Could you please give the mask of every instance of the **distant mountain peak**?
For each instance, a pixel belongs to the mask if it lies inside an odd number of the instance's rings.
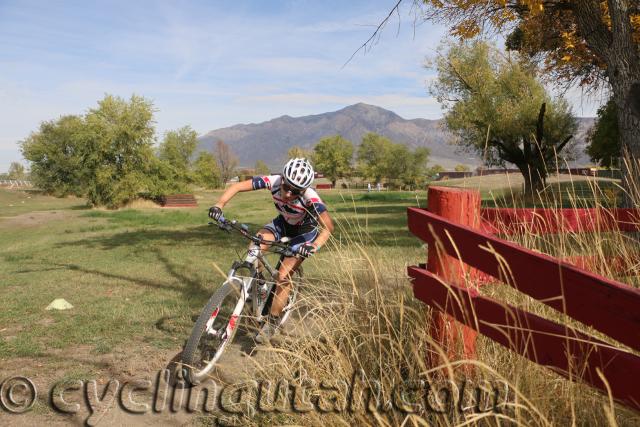
[[[336,112],[337,113],[342,113],[350,115],[358,115],[365,119],[380,121],[391,121],[404,120],[404,119],[392,111],[373,105],[361,102],[346,107]]]
[[[361,110],[363,109],[368,110],[366,109],[383,110],[388,111],[381,107],[370,104],[369,104],[362,102],[358,102],[358,103],[347,106],[342,109],[343,110]]]
[[[369,132],[374,132],[389,138],[395,142],[405,144],[411,148],[420,147],[428,147],[431,153],[429,163],[451,168],[458,164],[465,164],[473,167],[481,164],[481,160],[477,156],[471,157],[458,147],[450,144],[452,136],[443,124],[443,120],[434,120],[418,119],[406,120],[394,112],[375,105],[359,102],[336,111],[299,117],[284,115],[264,122],[245,125],[241,124],[211,131],[199,138],[199,150],[205,150],[212,146],[211,141],[222,140],[227,143],[239,158],[241,167],[252,167],[257,160],[261,160],[271,167],[281,167],[286,158],[287,151],[294,145],[311,150],[321,138],[339,134],[357,146],[361,142],[362,136]],[[583,132],[593,124],[583,119],[576,139],[583,140]]]

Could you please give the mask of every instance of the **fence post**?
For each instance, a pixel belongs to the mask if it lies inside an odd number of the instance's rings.
[[[480,229],[480,191],[447,187],[431,186],[428,189],[428,199],[427,210],[444,218],[475,229]],[[430,335],[445,351],[449,359],[454,359],[462,353],[463,359],[475,359],[475,345],[477,332],[472,329],[458,323],[449,316],[433,309],[430,327]],[[427,269],[449,283],[464,287],[468,285],[464,275],[470,275],[474,272],[466,264],[462,264],[457,258],[441,253],[435,248],[428,249]],[[430,363],[435,366],[440,362],[433,352]],[[455,304],[452,298],[450,303]]]

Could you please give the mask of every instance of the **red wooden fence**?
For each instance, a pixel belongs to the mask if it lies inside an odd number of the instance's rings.
[[[446,256],[455,257],[455,263],[464,263],[601,332],[635,350],[640,352],[640,290],[580,269],[568,263],[527,249],[484,232],[442,217],[422,209],[408,208],[409,231],[429,244],[429,265],[446,263]],[[552,369],[571,379],[580,379],[606,393],[606,386],[597,374],[597,370],[601,371],[609,385],[613,397],[640,411],[640,389],[636,385],[640,380],[640,358],[632,353],[576,331],[564,324],[558,324],[509,305],[481,296],[473,289],[467,289],[451,280],[443,279],[423,267],[409,267],[408,271],[413,280],[414,295],[433,307],[527,358]],[[429,197],[434,193],[451,190],[431,187]]]
[[[556,209],[545,209],[541,208],[529,209],[510,209],[498,208],[492,209],[482,208],[482,228],[489,233],[511,234],[528,233],[552,233],[608,231],[614,231],[631,232],[640,230],[640,209],[588,209],[584,208]]]
[[[317,184],[315,188],[319,190],[322,189],[331,189],[333,188],[332,184],[328,183],[324,183],[326,184]]]
[[[582,233],[615,231],[620,232],[635,232],[640,231],[640,209],[598,209],[594,208],[544,209],[540,208],[526,209],[482,208],[481,213],[481,229],[490,234],[494,233],[504,235],[533,234]],[[636,269],[640,262],[640,251],[622,256],[612,256],[607,262],[609,269],[624,277]],[[586,255],[563,258],[564,260],[578,267],[591,270],[597,267],[601,262],[600,257]]]

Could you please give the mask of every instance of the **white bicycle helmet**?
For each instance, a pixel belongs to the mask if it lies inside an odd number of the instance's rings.
[[[286,183],[300,190],[310,187],[314,179],[314,171],[309,161],[305,158],[295,158],[288,161],[283,168],[283,177]]]

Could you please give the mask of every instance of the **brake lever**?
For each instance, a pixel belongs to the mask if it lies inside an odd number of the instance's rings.
[[[218,222],[217,225],[219,228],[225,231],[229,232],[231,231],[231,227],[228,223],[224,222]],[[214,224],[210,222],[209,224]]]

